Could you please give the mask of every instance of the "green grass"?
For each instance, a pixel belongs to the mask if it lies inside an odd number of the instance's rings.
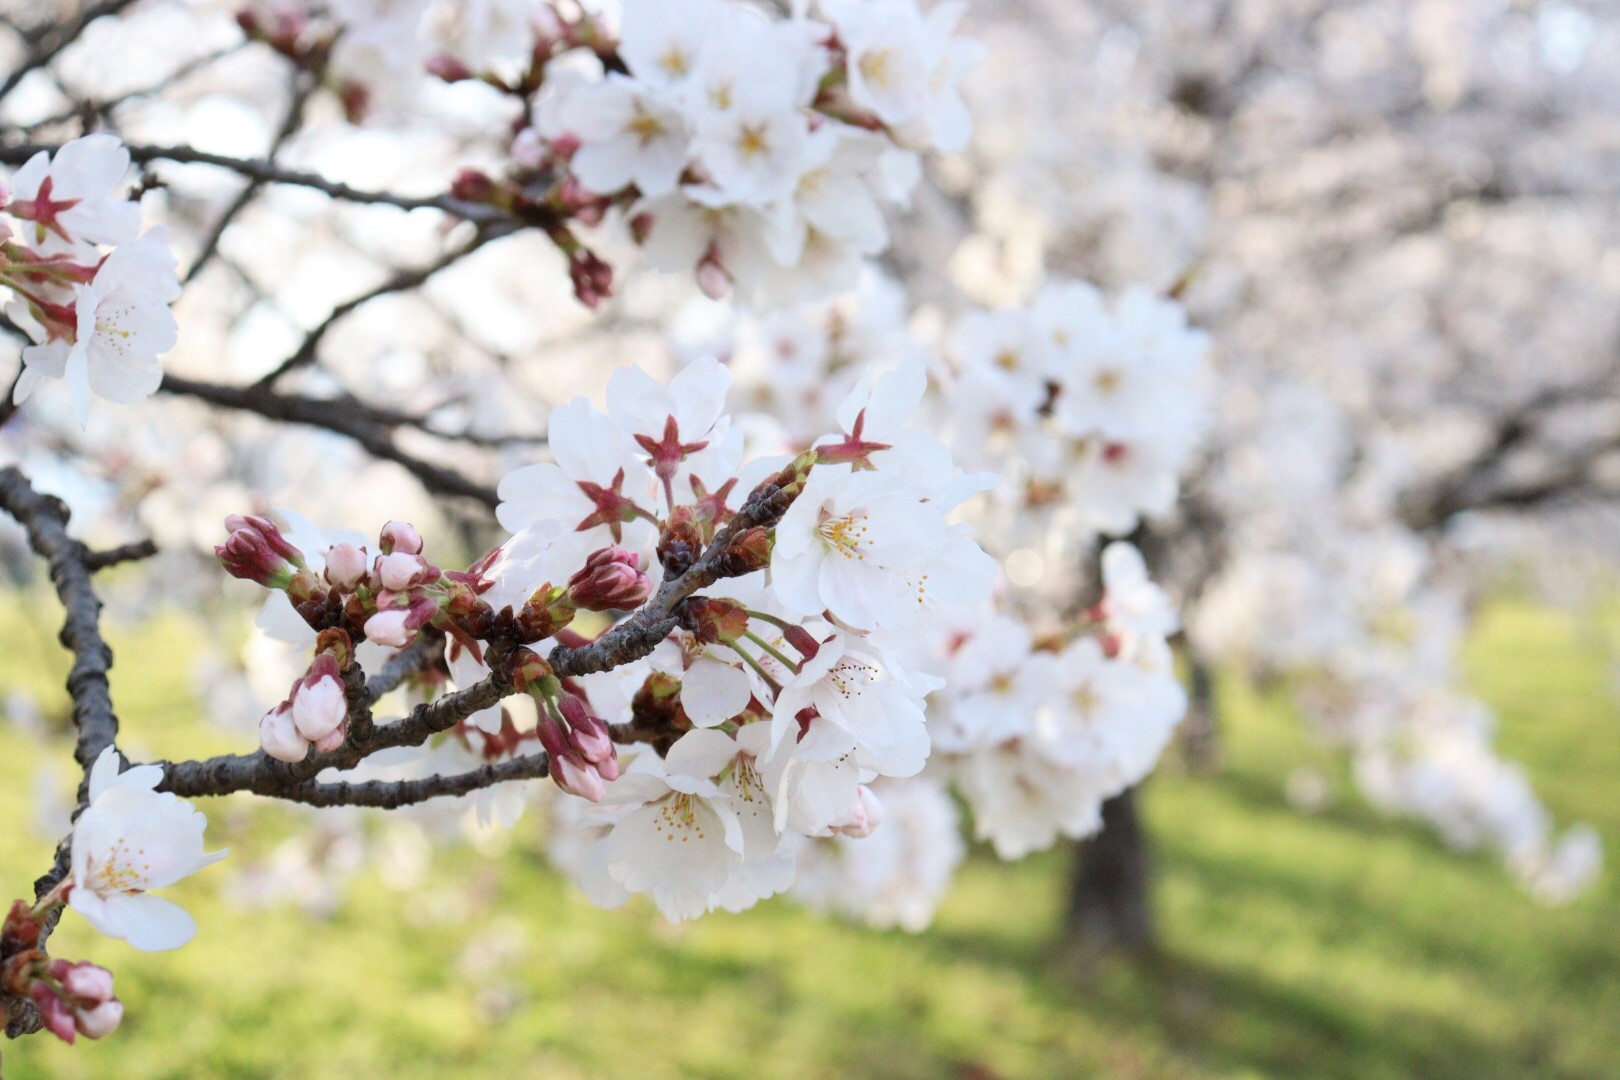
[[[1574,906],[1548,911],[1532,903],[1490,857],[1452,855],[1424,830],[1382,818],[1355,798],[1335,757],[1312,742],[1282,700],[1227,679],[1222,687],[1225,765],[1214,779],[1163,773],[1148,787],[1147,812],[1156,845],[1162,951],[1153,961],[1082,971],[1053,946],[1066,863],[1057,853],[1007,866],[976,852],[931,933],[908,937],[820,920],[781,902],[672,929],[646,907],[597,912],[535,857],[536,824],[521,826],[508,853],[489,859],[463,847],[439,854],[427,888],[405,894],[363,875],[332,919],[315,921],[293,910],[240,911],[215,894],[224,866],[175,890],[203,926],[198,941],[177,953],[145,956],[101,938],[71,915],[55,941],[60,953],[113,967],[129,1014],[113,1039],[69,1048],[42,1037],[4,1047],[7,1078],[173,1078],[714,1077],[1620,1077],[1620,903],[1611,874]],[[1568,618],[1517,605],[1492,608],[1469,650],[1475,684],[1501,712],[1505,748],[1523,759],[1558,820],[1587,819],[1620,851],[1620,721],[1603,648]],[[216,732],[200,736],[185,674],[172,660],[194,629],[176,620],[119,637],[115,686],[133,747],[210,753],[226,743]],[[26,829],[36,757],[15,734],[0,730],[1,883],[16,894],[48,863],[50,842]],[[17,616],[1,617],[0,681],[52,688],[63,670],[44,631],[31,645]],[[210,804],[214,838],[243,854],[263,850],[290,822],[278,812],[250,817],[230,802]],[[1282,794],[1287,774],[1304,762],[1328,773],[1335,797],[1322,813],[1293,811]]]

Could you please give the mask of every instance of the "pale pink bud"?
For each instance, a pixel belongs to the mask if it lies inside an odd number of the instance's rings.
[[[598,611],[611,610],[628,610],[640,606],[650,594],[650,583],[646,575],[639,570],[639,555],[620,548],[612,547],[600,549],[589,556],[584,567],[569,579],[569,597],[577,607]]]
[[[58,978],[64,991],[73,998],[81,1008],[91,1008],[113,999],[113,976],[111,972],[92,963],[85,962],[65,964],[59,961],[52,965],[52,974]]]
[[[398,521],[388,521],[381,531],[380,544],[381,550],[386,554],[391,554],[397,551],[409,555],[419,555],[423,549],[423,541],[418,532],[409,523]]]
[[[531,126],[520,131],[513,140],[509,152],[514,162],[525,168],[537,170],[545,165],[550,155],[548,147],[537,131]]]
[[[347,729],[340,727],[334,729],[325,736],[313,742],[314,749],[322,753],[328,753],[338,749],[343,745]]]
[[[308,755],[309,743],[298,732],[293,720],[290,708],[284,703],[261,718],[259,728],[260,742],[265,753],[275,759],[286,762],[300,762]]]
[[[93,1008],[80,1010],[75,1013],[76,1026],[79,1033],[92,1040],[99,1039],[110,1034],[120,1026],[123,1014],[123,1004],[115,999],[102,1002]]]
[[[606,791],[603,779],[595,769],[572,758],[564,756],[551,758],[550,765],[551,776],[558,787],[567,792],[594,802],[601,801]]]
[[[371,616],[366,622],[363,627],[366,638],[372,642],[389,647],[400,648],[408,644],[414,635],[408,628],[409,612],[405,609],[394,608],[381,611]]]
[[[337,588],[346,591],[352,590],[365,576],[367,569],[367,558],[365,549],[348,543],[341,543],[330,546],[326,556],[324,575],[328,583]]]
[[[730,293],[733,283],[733,278],[720,260],[718,251],[712,248],[695,266],[695,279],[700,290],[707,297],[713,300],[722,300]]]
[[[881,802],[865,785],[858,787],[857,798],[846,819],[832,826],[833,831],[848,837],[857,839],[866,837],[876,830],[883,820],[884,812]]]
[[[312,742],[325,739],[345,722],[347,715],[347,705],[343,685],[340,680],[329,676],[324,676],[298,687],[292,700],[291,717],[299,735]]]
[[[426,566],[420,556],[406,553],[397,550],[391,554],[379,556],[376,561],[376,574],[383,588],[395,592],[403,592],[421,579]]]

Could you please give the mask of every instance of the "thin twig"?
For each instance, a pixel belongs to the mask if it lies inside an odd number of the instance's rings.
[[[469,498],[492,510],[500,503],[496,492],[450,468],[425,461],[397,447],[392,436],[401,421],[383,411],[374,410],[352,398],[318,399],[285,394],[257,386],[237,387],[209,383],[168,374],[159,388],[167,393],[196,398],[217,406],[253,413],[271,419],[317,427],[350,437],[376,457],[398,463],[418,478],[426,488],[437,493]]]

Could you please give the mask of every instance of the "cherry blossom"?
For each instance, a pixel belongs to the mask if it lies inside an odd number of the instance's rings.
[[[197,929],[192,917],[170,901],[151,895],[149,890],[163,888],[225,857],[225,851],[204,854],[202,837],[207,818],[174,795],[155,791],[163,776],[159,766],[139,766],[121,773],[118,752],[110,747],[97,758],[89,779],[89,804],[74,826],[72,846],[72,886],[67,903],[105,935],[126,940],[145,952],[177,948],[192,939]]]

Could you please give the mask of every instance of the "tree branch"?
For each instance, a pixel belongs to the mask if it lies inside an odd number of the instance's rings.
[[[224,755],[202,761],[160,762],[165,774],[159,789],[188,797],[222,795],[241,790],[278,798],[297,798],[297,793],[311,791],[313,778],[326,769],[350,770],[372,753],[392,747],[418,746],[484,708],[495,706],[513,691],[512,677],[506,666],[512,651],[490,648],[491,673],[486,679],[418,707],[395,723],[377,726],[362,738],[358,736],[358,725],[370,722],[371,684],[359,692],[350,686],[351,736],[347,745],[326,753],[313,752],[300,763],[279,762],[261,751],[243,755]],[[546,658],[559,679],[609,670],[644,657],[677,626],[676,608],[694,593],[735,572],[727,564],[731,539],[749,528],[774,526],[793,499],[769,481],[753,492],[690,569],[666,579],[647,604],[588,644],[577,646],[555,645]],[[375,680],[382,687],[394,676],[387,668]],[[352,683],[358,678],[354,667],[345,676]]]
[[[428,462],[397,447],[393,437],[395,430],[408,422],[400,415],[368,406],[351,397],[320,399],[284,394],[262,386],[236,387],[204,382],[167,373],[160,388],[167,393],[198,398],[216,406],[254,413],[263,417],[321,428],[352,438],[375,457],[400,464],[418,478],[426,488],[437,493],[468,498],[493,511],[500,501],[495,491],[447,467]],[[410,424],[421,428],[420,420]]]
[[[211,153],[184,146],[125,145],[133,160],[143,164],[155,161],[169,161],[179,164],[208,165],[226,169],[260,183],[305,187],[320,191],[337,200],[359,204],[387,205],[406,210],[431,209],[477,223],[493,224],[512,220],[509,215],[498,208],[457,199],[447,195],[417,197],[360,189],[312,173],[286,168],[266,160],[239,158]],[[46,144],[24,144],[0,148],[0,163],[18,165],[40,151],[55,152],[59,146]]]
[[[6,98],[28,74],[48,64],[64,49],[79,37],[90,23],[102,17],[116,14],[132,4],[133,0],[100,0],[83,9],[76,17],[61,24],[46,24],[42,31],[26,34],[33,41],[33,48],[17,67],[0,82],[0,99]]]
[[[505,782],[545,778],[549,773],[549,758],[543,751],[455,774],[437,774],[424,778],[394,781],[311,783],[292,788],[280,794],[283,799],[318,807],[352,806],[393,809],[441,797],[458,797]]]

